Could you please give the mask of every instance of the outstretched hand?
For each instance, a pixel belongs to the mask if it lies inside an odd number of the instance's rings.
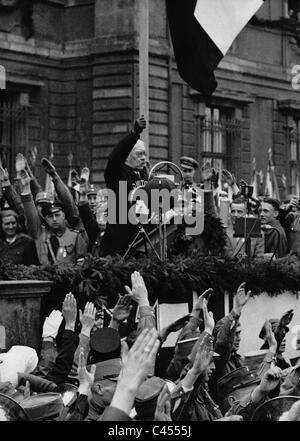
[[[121,323],[125,320],[129,318],[131,310],[132,310],[131,300],[129,296],[127,295],[123,295],[125,296],[120,296],[113,310],[112,316],[113,318],[116,322]]]
[[[222,171],[222,178],[229,186],[233,186],[235,183],[235,179],[234,177],[228,170],[224,169]]]
[[[269,349],[273,348],[272,349],[275,353],[277,348],[277,342],[274,333],[273,333],[271,324],[269,320],[266,320],[264,326],[266,334],[265,333],[265,338],[269,346]]]
[[[80,382],[78,390],[79,394],[85,395],[89,397],[91,396],[91,389],[94,382],[95,374],[96,370],[96,366],[94,363],[91,367],[90,372],[87,371],[86,365],[86,361],[84,353],[84,350],[81,346],[79,356],[78,370],[77,368],[79,382]]]
[[[198,316],[203,306],[203,300],[206,299],[207,301],[208,302],[210,298],[213,291],[213,290],[214,289],[210,288],[206,290],[198,297],[198,299],[195,304],[193,308],[193,313],[194,311],[197,312],[198,310]]]
[[[82,327],[81,329],[81,333],[85,335],[90,336],[90,333],[94,326],[95,322],[96,312],[96,308],[92,302],[87,302],[85,306],[83,314],[81,310],[79,310],[79,316]]]
[[[285,327],[289,325],[289,324],[292,320],[294,313],[293,309],[289,310],[280,318],[279,324],[279,327]]]
[[[208,312],[207,305],[207,301],[205,298],[203,301],[203,312],[204,324],[205,332],[206,332],[212,335],[213,330],[215,325],[214,317],[212,311]]]
[[[234,309],[238,315],[239,314],[240,314],[244,306],[245,306],[249,299],[251,294],[251,291],[245,292],[245,282],[243,282],[238,288],[235,296],[234,297]]]
[[[77,314],[77,305],[76,300],[73,294],[72,293],[68,293],[65,298],[63,302],[63,306],[62,311],[65,321],[65,329],[68,329],[74,331]]]
[[[131,275],[132,288],[131,290],[128,286],[124,286],[127,292],[129,297],[133,300],[137,302],[139,306],[149,306],[148,296],[148,292],[145,284],[143,278],[138,271],[134,271]]]
[[[159,334],[160,336],[161,341],[164,342],[167,338],[170,333],[179,331],[181,329],[189,322],[190,316],[189,314],[188,314],[184,316],[171,323],[171,324],[162,329]]]
[[[126,343],[122,341],[122,368],[119,379],[127,387],[131,387],[137,390],[150,372],[153,366],[153,361],[155,360],[158,349],[160,345],[160,341],[158,339],[158,335],[157,330],[153,328],[152,330],[146,329],[142,331],[129,351]]]

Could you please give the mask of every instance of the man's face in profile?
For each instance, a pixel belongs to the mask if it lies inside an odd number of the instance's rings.
[[[143,170],[146,165],[147,155],[144,143],[143,141],[139,140],[135,145],[132,150],[126,161],[127,165],[134,169],[139,170]]]

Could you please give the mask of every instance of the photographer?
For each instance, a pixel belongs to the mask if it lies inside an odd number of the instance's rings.
[[[228,257],[231,258],[240,257],[244,255],[245,251],[245,238],[241,237],[234,237],[235,232],[234,228],[236,219],[241,218],[245,218],[247,213],[246,201],[243,196],[239,196],[238,198],[233,200],[230,205],[230,221],[231,221],[226,229],[227,239],[226,249]],[[251,238],[251,258],[262,258],[264,254],[264,236],[256,238]]]

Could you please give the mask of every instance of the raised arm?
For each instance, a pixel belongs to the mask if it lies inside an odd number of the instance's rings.
[[[124,138],[118,143],[111,153],[108,159],[107,165],[104,173],[105,181],[108,188],[113,188],[119,182],[124,164],[129,154],[138,140],[140,136],[140,134],[146,126],[146,121],[143,115],[135,121],[133,130]]]

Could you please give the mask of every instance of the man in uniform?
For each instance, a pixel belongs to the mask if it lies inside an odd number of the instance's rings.
[[[194,176],[196,172],[199,167],[199,164],[194,158],[186,156],[182,156],[180,159],[180,166],[183,177],[183,188],[190,188],[191,186],[195,186],[197,185],[194,180]]]
[[[46,230],[38,237],[39,247],[41,251],[41,264],[53,264],[62,262],[67,263],[76,263],[77,260],[84,257],[87,252],[87,243],[78,231],[68,228],[64,211],[62,205],[58,202],[45,205],[42,209],[42,215],[44,218],[46,226]]]

